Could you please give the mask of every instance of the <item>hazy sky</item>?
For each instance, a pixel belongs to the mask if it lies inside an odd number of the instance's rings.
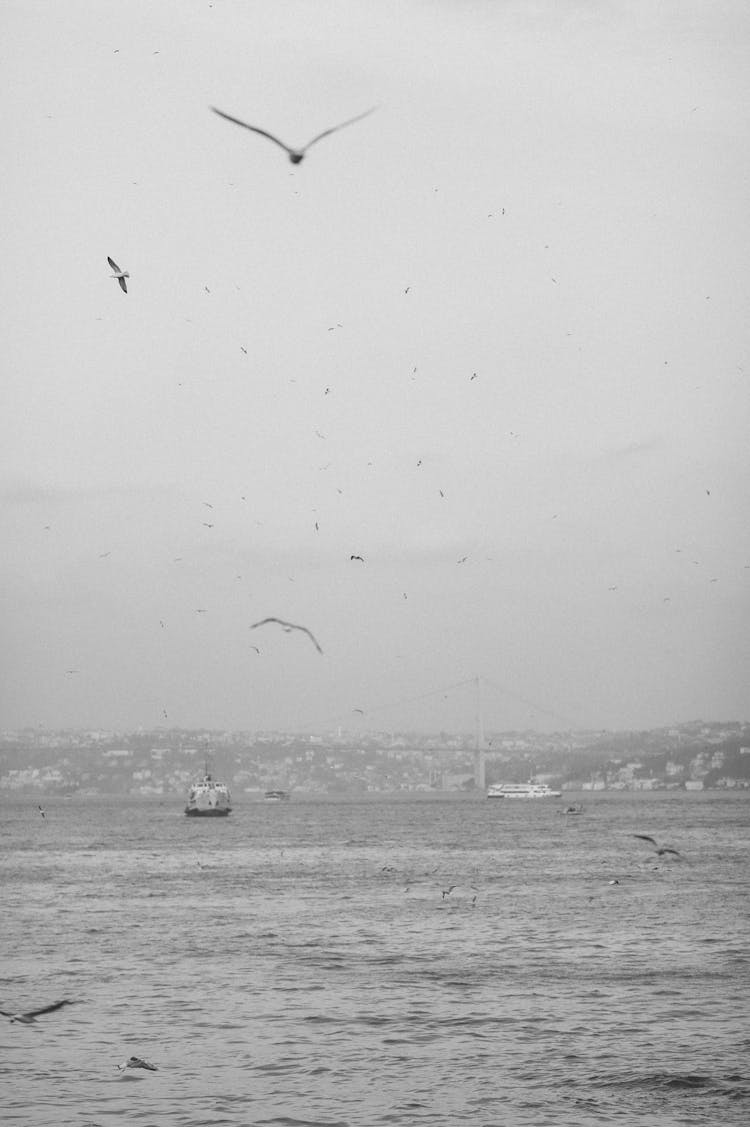
[[[748,408],[750,11],[743,1],[461,2],[78,0],[5,0],[0,17],[4,104],[1,453],[3,666],[0,724],[61,726],[378,727],[472,728],[470,692],[428,693],[482,674],[496,686],[485,694],[486,724],[495,727],[646,727],[695,718],[750,718],[750,412]],[[297,167],[273,144],[210,113],[211,104],[297,143],[376,104],[373,115],[321,141]],[[309,626],[325,653],[319,655],[304,635],[250,624],[270,614]],[[109,276],[108,254],[131,274],[127,296]]]

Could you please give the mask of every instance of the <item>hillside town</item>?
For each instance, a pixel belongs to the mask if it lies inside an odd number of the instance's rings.
[[[482,792],[495,782],[542,781],[564,791],[613,790],[750,790],[750,723],[697,721],[651,731],[541,733],[530,731],[488,733],[480,742],[471,734],[355,733],[298,734],[168,730],[121,732],[97,730],[55,731],[44,729],[0,732],[0,794],[172,796],[182,794],[207,767],[230,785],[235,801],[260,797],[277,788],[299,797],[427,792]]]

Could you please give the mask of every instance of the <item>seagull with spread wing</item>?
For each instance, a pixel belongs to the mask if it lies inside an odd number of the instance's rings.
[[[372,113],[378,107],[373,107],[365,112],[323,131],[301,148],[297,149],[290,147],[272,134],[261,128],[251,125],[212,106],[211,110],[229,121],[242,127],[259,134],[269,139],[285,150],[291,162],[296,165],[301,162],[311,146],[332,133],[358,121]]]
[[[128,271],[122,271],[112,258],[108,256],[107,260],[113,271],[112,277],[116,278],[123,292],[127,293],[127,285],[125,279],[128,279],[130,276]]]
[[[652,836],[643,834],[632,834],[633,837],[645,841],[652,845],[653,845],[658,856],[662,856],[666,854],[671,854],[678,857],[682,857],[678,850],[671,847],[660,845]]]
[[[251,625],[250,629],[254,629],[269,623],[276,623],[282,626],[286,633],[296,629],[306,634],[312,641],[319,653],[324,653],[318,642],[310,630],[304,626],[291,623],[276,617],[268,617]]]
[[[67,999],[63,999],[52,1004],[32,1011],[22,1012],[5,1011],[0,1009],[0,1014],[10,1018],[10,1023],[15,1023],[30,1024],[35,1023],[36,1018],[40,1016],[57,1010],[69,1004],[76,1004],[72,1001]]]

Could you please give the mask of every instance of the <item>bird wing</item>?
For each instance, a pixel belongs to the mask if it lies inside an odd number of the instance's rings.
[[[249,130],[257,133],[271,140],[284,149],[288,154],[294,151],[278,138],[266,131],[258,127],[253,126],[222,111],[214,107],[210,107],[213,111],[227,120]]]
[[[125,279],[123,277],[119,277],[118,280],[120,286],[123,292],[127,293],[127,287]]]
[[[672,854],[676,856],[681,856],[678,850],[671,847],[661,847],[663,848],[659,851],[663,854],[668,854],[666,853]]]
[[[68,1004],[73,1004],[72,1002],[66,999],[64,999],[37,1010],[26,1012],[23,1016],[32,1018],[51,1012],[55,1011]]]
[[[323,651],[318,642],[310,630],[302,625],[294,624],[276,617],[268,617],[256,623],[252,624],[250,628],[253,629],[268,623],[276,623],[288,630],[298,630],[307,634],[315,646],[322,655]]]
[[[120,268],[109,255],[107,258],[108,263],[113,270],[119,272]]]
[[[14,1012],[10,1011],[5,1011],[1,1009],[0,1010],[0,1015],[9,1017],[13,1017],[15,1016]]]
[[[319,644],[317,640],[309,629],[302,626],[298,626],[293,628],[295,628],[307,634],[315,646],[319,653],[323,653],[322,649]]]
[[[330,128],[319,134],[306,144],[303,152],[323,138],[341,129],[362,119],[372,113],[378,107],[373,107],[368,110],[356,116]]]
[[[127,1064],[133,1067],[139,1067],[150,1070],[156,1071],[158,1070],[156,1066],[142,1058],[131,1056],[128,1061]]]
[[[633,837],[646,841],[650,843],[656,847],[658,847],[658,844],[654,838],[648,835],[642,834],[632,834]]]

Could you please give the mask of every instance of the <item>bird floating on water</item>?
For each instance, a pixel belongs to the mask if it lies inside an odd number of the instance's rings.
[[[130,276],[128,271],[122,271],[112,258],[108,256],[107,260],[113,271],[112,277],[116,278],[123,292],[127,293],[127,285],[125,279],[128,279]]]
[[[69,1004],[75,1004],[73,1000],[63,999],[47,1006],[35,1010],[23,1012],[17,1012],[0,1010],[0,1014],[10,1018],[10,1023],[15,1023],[30,1024],[35,1023],[36,1018],[42,1015],[53,1012]]]
[[[303,632],[310,638],[318,652],[322,654],[323,651],[315,637],[309,629],[301,625],[291,623],[276,617],[268,617],[251,625],[250,629],[254,629],[269,623],[276,623],[282,626],[286,633],[295,630]]]
[[[296,149],[290,147],[274,135],[261,128],[249,124],[212,106],[212,111],[231,122],[249,130],[257,133],[269,139],[286,151],[289,159],[294,165],[301,162],[310,147],[328,135],[360,120],[372,113],[378,107],[373,107],[365,112],[343,122],[322,132],[316,136],[303,147]]]

